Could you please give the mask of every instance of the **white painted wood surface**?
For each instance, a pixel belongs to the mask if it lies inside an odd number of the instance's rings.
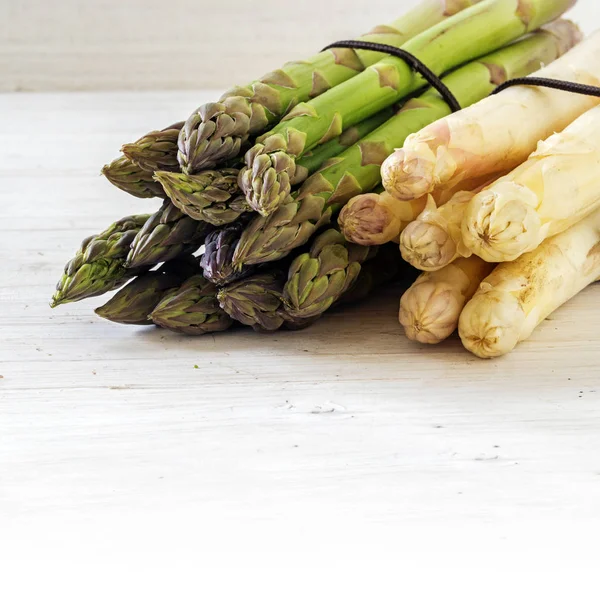
[[[530,578],[518,588],[536,598],[546,589],[574,598],[593,597],[600,515],[600,287],[591,288],[562,309],[513,355],[495,362],[482,362],[463,352],[457,339],[434,349],[408,343],[396,323],[397,295],[393,290],[364,305],[332,314],[307,331],[260,336],[248,330],[190,340],[153,329],[138,330],[101,321],[91,313],[98,300],[50,310],[47,304],[57,277],[82,238],[123,215],[153,210],[157,202],[128,198],[97,175],[102,164],[113,157],[120,144],[151,128],[178,119],[211,93],[0,95],[0,487],[0,598],[307,598],[389,598],[415,584],[411,598],[450,597],[462,597],[508,597],[516,572]]]
[[[377,24],[390,22],[416,4],[418,0],[304,0],[297,2],[274,0],[248,1],[244,0],[108,0],[0,0],[0,91],[155,89],[198,89],[210,87],[222,89],[254,79],[292,59],[302,59],[313,54],[328,43],[364,33]],[[578,4],[569,14],[588,33],[600,26],[600,4],[595,0],[578,0]]]

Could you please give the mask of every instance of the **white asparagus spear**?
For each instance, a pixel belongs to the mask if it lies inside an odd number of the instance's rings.
[[[538,148],[525,163],[472,198],[466,209],[462,224],[462,235],[464,243],[473,253],[490,262],[502,262],[511,261],[539,246],[543,240],[564,231],[588,215],[600,206],[600,105],[581,116],[561,133],[552,136],[539,144]]]
[[[534,151],[538,141],[560,131],[585,112],[600,103],[599,98],[533,86],[516,86],[442,119],[408,137],[403,147],[391,156],[382,167],[383,182],[386,190],[400,200],[407,200],[432,192],[437,186],[497,171],[508,171],[523,162]],[[533,76],[600,86],[600,30],[548,66],[531,75]]]
[[[462,258],[436,272],[423,273],[401,298],[399,319],[409,339],[427,344],[437,344],[449,337],[457,328],[460,315],[466,303],[475,293],[481,282],[494,269],[492,265],[475,256],[470,258]]]
[[[529,338],[537,326],[558,308],[593,282],[600,279],[600,209],[576,225],[557,236],[547,240],[536,250],[512,262],[499,265],[481,285],[479,290],[465,308],[460,318],[459,332],[464,345],[469,351],[482,358],[492,358],[507,354],[515,348],[518,343]]]
[[[449,201],[440,205],[430,200],[414,222],[410,223],[403,229],[400,239],[400,248],[403,259],[416,268],[425,271],[435,271],[444,267],[461,256],[466,258],[472,255],[472,251],[463,244],[461,228],[467,206],[474,196],[494,181],[496,177],[488,179],[486,175],[485,182],[474,182],[472,191],[465,190],[455,193]],[[396,202],[400,204],[407,204],[402,202]]]

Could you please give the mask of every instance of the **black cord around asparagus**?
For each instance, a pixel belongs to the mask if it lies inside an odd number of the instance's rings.
[[[559,80],[534,77],[524,77],[511,79],[497,87],[491,94],[492,95],[499,93],[510,87],[518,85],[523,85],[548,88],[588,96],[600,97],[600,87]]]
[[[352,40],[344,40],[329,45],[323,49],[323,51],[336,48],[345,48],[367,50],[379,52],[388,54],[404,60],[414,71],[418,73],[428,82],[430,86],[437,90],[454,113],[463,109],[456,98],[442,80],[421,61],[410,53],[402,49],[390,45],[371,42]]]

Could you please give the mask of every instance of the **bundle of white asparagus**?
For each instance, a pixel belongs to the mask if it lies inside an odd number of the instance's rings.
[[[383,192],[355,197],[343,210],[339,220],[344,236],[361,245],[378,245],[392,241],[398,242],[403,259],[423,272],[400,300],[400,321],[409,339],[428,344],[437,344],[458,330],[464,346],[478,357],[489,358],[505,355],[530,336],[538,325],[561,305],[600,278],[600,97],[531,85],[517,85],[441,119],[409,137],[382,165]],[[600,31],[533,76],[600,87]]]

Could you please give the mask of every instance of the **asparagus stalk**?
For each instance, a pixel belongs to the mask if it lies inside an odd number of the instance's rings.
[[[460,256],[468,257],[473,254],[464,244],[462,240],[461,226],[467,206],[476,193],[464,191],[456,194],[450,202],[438,208],[432,201],[416,220],[408,225],[400,236],[400,249],[403,259],[414,267],[424,271],[436,271],[451,263]]]
[[[205,171],[196,175],[187,175],[182,173],[160,172],[155,173],[155,179],[160,183],[175,206],[193,219],[204,221],[216,226],[222,226],[234,222],[242,215],[251,210],[244,196],[239,189],[238,180],[239,169],[232,168],[219,170]]]
[[[598,185],[598,171],[600,167],[600,105],[580,117],[562,132],[539,144],[538,148],[525,163],[472,198],[466,209],[462,224],[462,238],[468,249],[489,262],[502,262],[514,260],[523,254],[537,248],[543,240],[564,231],[600,206],[600,191]]]
[[[207,235],[211,229],[210,225],[204,222],[193,220],[178,209],[167,199],[158,211],[148,219],[131,244],[131,249],[127,257],[127,268],[150,267],[173,259],[183,254],[193,253],[201,247]]]
[[[116,323],[138,325],[152,325],[150,314],[166,294],[178,287],[198,269],[197,261],[182,261],[172,261],[162,266],[159,270],[143,274],[137,277],[120,290],[104,305],[94,310],[98,316]]]
[[[201,265],[203,269],[205,278],[216,285],[223,286],[249,276],[255,267],[244,267],[240,269],[234,268],[233,257],[238,244],[243,227],[243,223],[234,223],[221,229],[213,231],[205,239],[205,249],[201,259]]]
[[[428,198],[424,197],[418,198],[409,202],[398,202],[386,192],[363,194],[356,196],[342,209],[338,221],[341,230],[346,239],[354,243],[365,246],[374,246],[384,244],[388,242],[398,242],[400,234],[407,226],[417,218],[426,207]]]
[[[368,68],[359,75],[307,103],[300,104],[291,110],[282,122],[259,139],[257,144],[245,154],[246,166],[240,175],[240,184],[251,206],[262,215],[269,215],[285,200],[291,189],[290,182],[294,177],[297,159],[312,148],[341,134],[347,128],[365,119],[422,87],[425,82],[404,60],[391,56]],[[485,0],[480,3],[435,26],[406,43],[403,48],[421,60],[439,75],[459,65],[496,50],[558,17],[573,4],[573,0]],[[555,39],[553,44],[544,43],[543,57],[556,58],[558,44]],[[557,35],[562,40],[565,35],[561,32]],[[521,64],[528,62],[521,57]]]
[[[82,243],[74,258],[65,265],[64,274],[59,282],[51,304],[53,308],[65,303],[78,301],[83,299],[100,295],[122,286],[126,282],[141,271],[127,268],[125,262],[130,246],[137,234],[148,220],[151,215],[137,215],[124,218],[116,222],[103,232],[85,239]]]
[[[387,190],[401,201],[433,191],[436,187],[450,181],[486,175],[500,170],[509,171],[524,162],[535,149],[539,141],[565,128],[577,118],[600,102],[598,98],[539,87],[517,86],[506,90],[456,114],[450,115],[408,138],[403,146],[383,167],[383,179]],[[600,85],[600,32],[593,35],[554,63],[537,72],[535,76],[592,85]]]
[[[287,313],[295,318],[312,318],[324,312],[351,288],[360,272],[362,264],[374,255],[370,249],[348,243],[341,233],[333,228],[318,236],[313,243],[310,251],[297,257],[291,264],[284,290],[284,301]]]
[[[473,296],[484,278],[491,273],[494,266],[476,257],[462,258],[438,271],[422,274],[401,298],[399,319],[409,339],[426,344],[437,344],[449,337],[457,328],[461,312],[466,304]]]
[[[251,326],[257,331],[265,332],[279,330],[290,318],[285,313],[283,305],[283,288],[286,280],[285,271],[278,268],[274,268],[266,272],[259,273],[227,286],[219,291],[218,296],[221,308],[234,319],[245,325]]]
[[[249,136],[261,133],[278,121],[296,104],[318,96],[327,90],[355,76],[366,68],[380,60],[382,54],[368,51],[343,49],[330,49],[306,60],[288,63],[281,68],[245,86],[236,87],[224,94],[218,102],[206,104],[197,109],[186,122],[179,139],[179,162],[184,172],[193,173],[212,168],[224,160],[238,156]],[[378,27],[360,39],[400,47],[409,39],[458,12],[470,6],[479,0],[424,0],[415,9],[389,25]]]
[[[166,194],[160,183],[154,180],[152,172],[146,171],[134,163],[128,157],[120,157],[102,168],[102,173],[108,180],[112,184],[118,188],[138,198],[149,198],[158,197],[167,198]]]
[[[513,350],[518,343],[529,338],[538,325],[558,308],[600,277],[600,209],[568,230],[546,241],[534,251],[512,262],[500,264],[483,283],[474,297],[466,306],[460,318],[459,332],[465,348],[480,358],[491,358],[501,356]]]
[[[304,182],[309,176],[325,166],[328,161],[342,153],[382,125],[393,116],[397,111],[392,107],[390,107],[348,129],[336,138],[318,146],[304,155],[297,163],[297,167],[293,178],[290,183],[295,186]]]
[[[177,158],[177,143],[179,135],[184,123],[179,122],[159,131],[153,131],[147,134],[135,142],[124,145],[121,150],[126,157],[145,171],[150,172],[167,170],[168,171],[179,170],[179,164]]]
[[[251,221],[243,234],[234,259],[237,264],[253,264],[278,260],[308,240],[317,229],[331,222],[332,217],[353,197],[371,191],[381,182],[380,166],[394,149],[401,146],[408,135],[448,114],[451,110],[437,92],[431,89],[419,97],[409,100],[394,117],[329,163],[325,168],[308,179],[297,194],[291,196],[269,217],[258,216]],[[508,78],[528,73],[544,60],[552,60],[562,43],[555,34],[543,31],[467,65],[442,79],[463,106],[468,106],[486,96]]]
[[[234,322],[220,307],[217,298],[218,288],[207,280],[201,275],[195,275],[190,278],[179,287],[169,293],[163,298],[152,312],[150,318],[157,326],[188,335],[200,335],[228,330]]]

